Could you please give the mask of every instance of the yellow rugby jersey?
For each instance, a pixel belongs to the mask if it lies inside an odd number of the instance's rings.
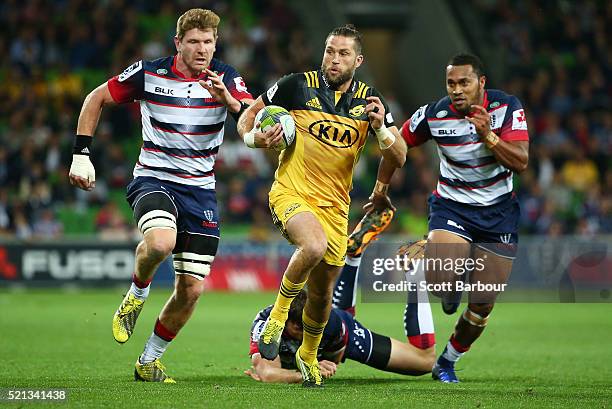
[[[386,126],[393,126],[393,120],[387,105],[378,91],[361,81],[354,79],[347,92],[343,93],[329,88],[320,70],[287,75],[272,86],[262,97],[265,104],[282,106],[290,112],[296,123],[296,141],[279,155],[279,164],[272,189],[282,188],[292,190],[316,206],[336,206],[347,215],[350,202],[349,193],[352,187],[353,171],[371,129],[365,109],[367,102],[365,98],[371,96],[379,96],[386,110],[385,122]]]

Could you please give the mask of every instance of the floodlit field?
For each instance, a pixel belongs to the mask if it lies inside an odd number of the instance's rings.
[[[612,306],[604,304],[500,304],[495,308],[488,330],[458,364],[461,385],[446,385],[433,382],[429,376],[414,378],[381,372],[353,362],[344,363],[323,390],[307,390],[298,385],[273,385],[257,383],[242,373],[249,365],[248,338],[251,321],[259,309],[273,301],[274,294],[205,294],[194,316],[170,347],[163,360],[177,385],[144,384],[133,381],[133,365],[151,331],[156,315],[171,290],[167,288],[153,288],[132,338],[126,345],[117,345],[111,335],[111,318],[122,297],[121,289],[91,290],[48,290],[0,291],[0,388],[68,388],[68,404],[54,404],[54,407],[109,407],[129,409],[167,407],[214,407],[353,408],[372,407],[431,408],[563,407],[612,408]],[[403,340],[402,304],[361,304],[357,310],[358,320],[377,332]],[[456,318],[444,316],[437,304],[433,306],[439,351],[446,341]]]

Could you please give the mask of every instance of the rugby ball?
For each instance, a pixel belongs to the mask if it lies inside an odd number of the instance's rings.
[[[289,112],[283,107],[273,105],[269,105],[261,109],[257,114],[255,118],[255,122],[260,124],[261,131],[264,132],[269,128],[278,123],[280,124],[283,130],[283,138],[281,143],[275,148],[278,150],[283,150],[292,144],[295,139],[295,123],[293,118]]]

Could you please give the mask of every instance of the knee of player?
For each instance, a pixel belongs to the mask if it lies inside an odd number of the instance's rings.
[[[151,258],[157,261],[162,261],[170,255],[175,246],[176,240],[174,237],[173,239],[167,238],[160,238],[154,237],[147,240],[146,249],[146,255]]]
[[[472,312],[479,315],[479,316],[484,318],[488,317],[491,313],[494,306],[494,304],[490,303],[471,303],[468,305],[468,309]]]
[[[325,238],[317,240],[312,240],[305,244],[301,246],[301,250],[303,251],[305,256],[314,261],[318,261],[322,260],[327,250],[327,240]]]

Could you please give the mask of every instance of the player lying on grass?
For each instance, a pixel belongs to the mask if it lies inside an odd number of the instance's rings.
[[[393,216],[393,210],[368,212],[348,239],[348,252],[345,265],[334,289],[333,307],[318,350],[318,359],[322,377],[328,378],[334,375],[338,364],[350,359],[384,371],[416,376],[429,373],[435,361],[435,342],[433,324],[429,303],[408,302],[404,313],[404,324],[408,342],[404,342],[372,332],[355,319],[356,286],[362,253],[370,242],[389,225]],[[301,373],[297,370],[294,357],[301,343],[303,334],[302,313],[307,297],[306,293],[303,289],[291,304],[288,319],[281,338],[279,354],[274,360],[268,360],[261,357],[258,348],[258,339],[273,306],[268,306],[257,314],[251,329],[250,352],[252,367],[244,372],[257,381],[275,383],[299,383],[303,381]],[[423,241],[402,249],[412,258],[423,252]]]

